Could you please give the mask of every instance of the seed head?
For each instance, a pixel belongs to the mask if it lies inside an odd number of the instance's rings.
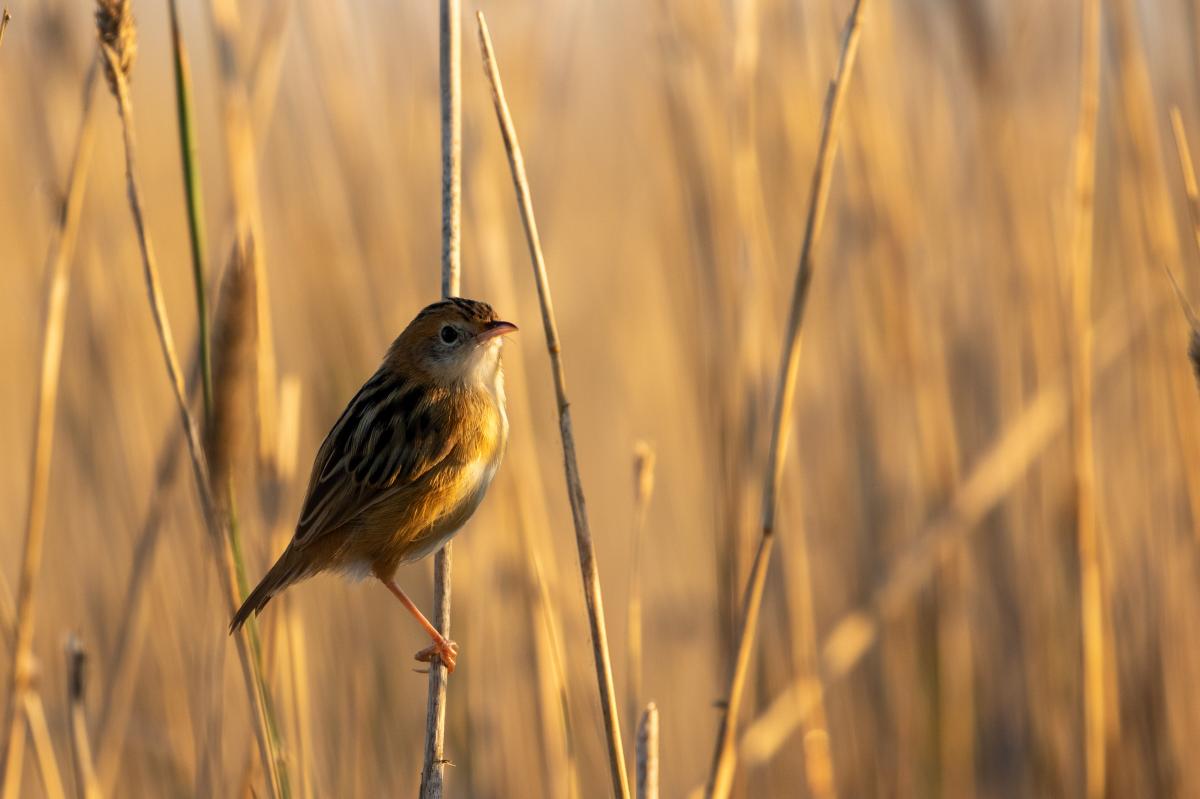
[[[213,414],[207,436],[206,447],[214,490],[220,505],[225,505],[228,482],[243,455],[244,443],[251,435],[250,412],[255,364],[256,312],[255,247],[251,240],[235,243],[224,275],[219,304],[216,310],[212,340],[214,397]]]
[[[96,18],[100,45],[111,50],[123,76],[128,79],[136,57],[137,47],[136,25],[133,18],[130,0],[97,0]],[[110,87],[115,95],[116,89],[115,76],[109,61],[105,58],[105,71]]]

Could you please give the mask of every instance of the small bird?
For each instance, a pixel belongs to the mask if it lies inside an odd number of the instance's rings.
[[[230,625],[231,634],[289,585],[328,569],[359,579],[372,575],[381,581],[417,619],[434,643],[415,657],[429,663],[437,656],[452,673],[459,647],[440,634],[393,579],[400,564],[416,561],[438,550],[461,528],[481,502],[502,460],[509,432],[500,353],[504,335],[518,330],[515,324],[498,319],[490,304],[454,297],[425,307],[393,342],[375,374],[360,388],[326,437],[317,453],[295,534],[280,557],[237,612]]]

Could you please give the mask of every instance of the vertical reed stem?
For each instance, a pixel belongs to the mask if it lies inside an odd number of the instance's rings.
[[[753,564],[744,600],[739,641],[706,791],[707,796],[722,799],[730,793],[736,765],[735,745],[737,724],[774,540],[777,497],[791,425],[791,414],[798,370],[802,325],[813,271],[812,252],[824,220],[837,146],[836,130],[857,51],[864,0],[855,0],[847,20],[838,64],[826,97],[818,151],[810,189],[809,208],[780,363],[769,454],[764,481],[762,512],[762,537]]]
[[[477,12],[480,44],[485,72],[490,83],[495,109],[506,149],[536,281],[555,387],[564,458],[565,476],[575,529],[605,729],[613,792],[615,796],[628,799],[629,792],[603,607],[600,582],[576,454],[565,381],[565,373],[547,273],[520,146],[507,104],[487,25],[482,12]]]
[[[177,0],[169,0],[169,15],[175,83],[177,119],[181,160],[187,206],[194,284],[197,308],[199,346],[206,425],[211,424],[214,400],[207,295],[204,271],[206,262],[203,203],[196,150],[191,98],[191,77],[189,61],[178,22]]]
[[[32,646],[35,616],[35,591],[42,557],[54,432],[54,423],[70,276],[69,268],[73,257],[94,143],[94,89],[98,68],[94,63],[85,79],[81,120],[58,228],[48,253],[46,273],[49,277],[38,400],[35,411],[33,448],[22,566],[19,578],[4,740],[4,766],[0,788],[2,799],[13,799],[19,790],[24,730],[21,720],[24,697],[33,667]]]
[[[1104,610],[1100,547],[1096,516],[1093,418],[1091,411],[1093,375],[1093,332],[1091,304],[1096,157],[1095,146],[1099,100],[1101,19],[1098,0],[1083,0],[1081,11],[1080,109],[1075,141],[1074,188],[1075,220],[1073,234],[1072,267],[1073,344],[1072,401],[1075,428],[1074,457],[1076,483],[1076,541],[1079,559],[1081,616],[1086,794],[1090,799],[1100,799],[1105,793],[1105,675]]]
[[[460,294],[461,242],[461,0],[439,0],[439,63],[441,99],[442,185],[442,243],[441,286],[443,298]],[[420,795],[424,799],[439,799],[443,794],[446,759],[444,755],[446,699],[448,671],[440,659],[434,658],[429,668],[425,746]],[[434,558],[434,601],[432,621],[443,636],[450,637],[452,550],[448,541]]]
[[[629,584],[627,614],[627,688],[626,705],[629,719],[637,718],[641,705],[643,656],[641,574],[642,550],[649,504],[653,492],[655,451],[648,443],[640,441],[635,444],[634,469],[634,527],[629,572]]]

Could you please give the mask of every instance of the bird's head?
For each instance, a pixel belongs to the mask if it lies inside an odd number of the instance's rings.
[[[388,360],[399,367],[416,367],[438,382],[447,385],[458,383],[486,386],[492,383],[498,370],[503,336],[518,329],[516,325],[499,319],[490,305],[477,301],[454,297],[429,305],[420,312],[394,342],[388,352]]]

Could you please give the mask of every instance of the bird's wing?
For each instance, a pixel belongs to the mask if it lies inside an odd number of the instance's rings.
[[[324,441],[315,460],[306,495],[292,544],[301,549],[330,532],[341,528],[365,510],[420,479],[448,456],[457,442],[444,401],[439,403],[436,389],[405,379],[383,366],[354,396]]]

